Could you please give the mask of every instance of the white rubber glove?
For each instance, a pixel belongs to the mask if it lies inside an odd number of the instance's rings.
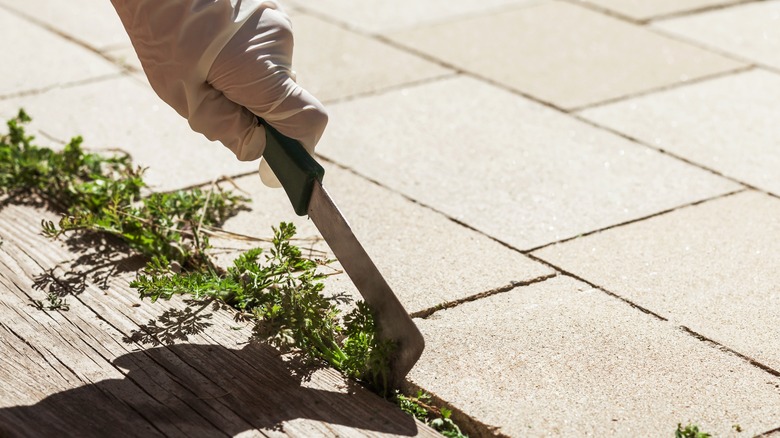
[[[137,53],[149,81],[155,92],[189,122],[192,129],[203,134],[212,141],[220,141],[242,161],[257,160],[265,149],[265,129],[257,122],[258,115],[283,134],[300,141],[311,154],[327,125],[327,115],[321,103],[297,84],[291,66],[293,46],[293,38],[290,20],[276,1],[246,0],[112,0]],[[261,161],[260,172],[265,185],[280,186],[265,162]]]

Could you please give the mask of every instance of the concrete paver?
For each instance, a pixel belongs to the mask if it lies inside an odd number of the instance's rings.
[[[528,249],[737,189],[737,185],[590,126],[531,101],[473,79],[458,77],[330,106],[331,121],[318,150],[324,155],[519,249]]]
[[[709,7],[720,6],[737,3],[741,0],[654,0],[650,1],[644,0],[580,0],[580,1],[601,7],[613,12],[629,17],[636,20],[646,20],[656,17],[671,14],[685,12]]]
[[[780,371],[780,338],[777,334],[777,322],[780,318],[780,274],[776,268],[780,253],[780,200],[758,192],[748,192],[677,211],[637,223],[540,250],[536,255],[568,271],[585,278],[656,313]]]
[[[780,68],[780,0],[756,2],[701,14],[656,22],[653,26],[681,37],[695,41],[775,68]]]
[[[458,300],[517,282],[527,281],[553,274],[551,269],[501,245],[486,237],[465,228],[388,190],[368,182],[349,172],[334,166],[327,166],[324,184],[352,226],[356,235],[409,312],[424,310],[446,302]],[[271,237],[271,227],[282,221],[295,222],[300,238],[317,238],[320,234],[309,220],[295,216],[283,190],[272,190],[262,186],[256,174],[235,181],[241,188],[248,191],[252,200],[251,211],[244,212],[229,220],[223,227],[230,231],[253,236]],[[333,293],[346,292],[358,298],[357,292],[346,274],[327,279],[327,290]],[[327,246],[323,242],[314,248],[327,251]]]
[[[119,18],[116,13],[110,1],[96,0],[70,0],[66,1],[56,0],[0,0],[0,5],[23,14],[91,47],[99,50],[119,45],[128,45],[130,41]]]
[[[0,66],[0,96],[39,89],[120,72],[117,68],[93,53],[48,31],[34,25],[10,12],[0,9],[0,27],[9,36],[0,40],[0,49],[5,56]]]
[[[327,16],[334,20],[346,23],[350,26],[366,31],[377,33],[423,25],[428,23],[446,21],[457,17],[470,15],[498,9],[513,5],[527,5],[537,3],[541,0],[483,0],[479,2],[464,0],[429,0],[425,1],[409,0],[396,0],[391,2],[379,0],[362,0],[358,2],[347,0],[289,0],[289,3]]]
[[[780,140],[780,127],[777,123],[778,105],[780,101],[780,76],[761,70],[756,70],[650,95],[584,111],[583,116],[602,125],[612,128],[659,148],[663,149],[757,187],[780,195],[780,154],[776,154]]]
[[[450,70],[370,38],[346,30],[338,26],[305,14],[293,14],[292,19],[295,32],[295,51],[293,68],[298,72],[298,82],[320,100],[327,101],[361,94],[420,80],[433,78],[447,74]]]
[[[514,436],[673,436],[678,423],[695,422],[714,436],[731,436],[733,424],[740,424],[746,437],[774,428],[780,406],[780,379],[685,333],[606,294],[568,277],[560,277],[439,312],[428,319],[417,321],[429,345],[411,376],[414,382],[435,393],[482,423],[499,428],[498,432]]]
[[[740,63],[575,5],[559,2],[545,2],[534,6],[493,14],[485,15],[389,35],[392,39],[459,67],[545,101],[567,109],[583,106],[738,68]]]
[[[56,89],[37,95],[4,100],[0,100],[0,116],[5,120],[15,115],[21,106],[34,118],[30,128],[58,140],[65,141],[76,135],[82,135],[85,139],[85,147],[96,149],[120,148],[132,155],[136,164],[149,168],[146,175],[152,190],[163,191],[206,183],[223,175],[233,175],[255,171],[258,163],[240,163],[231,152],[219,143],[209,141],[203,136],[192,131],[186,121],[158,98],[153,91],[136,79],[124,76],[83,85]]]

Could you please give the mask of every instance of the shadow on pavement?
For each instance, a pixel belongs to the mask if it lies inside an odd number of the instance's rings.
[[[408,436],[415,435],[418,429],[414,420],[389,403],[367,392],[353,387],[343,393],[306,387],[274,349],[264,344],[250,343],[238,351],[218,345],[179,345],[154,348],[126,354],[112,362],[126,374],[124,379],[110,379],[53,394],[33,405],[12,407],[0,409],[0,437],[76,436],[80,437],[171,436],[204,437],[233,436],[255,428],[284,433],[286,426],[296,436],[339,435],[331,426],[337,425],[369,431]],[[324,424],[283,423],[297,419],[316,420]]]

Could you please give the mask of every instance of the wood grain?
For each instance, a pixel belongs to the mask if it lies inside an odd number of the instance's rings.
[[[415,421],[383,399],[343,379],[335,370],[325,368],[303,374],[285,357],[272,348],[251,338],[251,326],[234,321],[235,313],[230,309],[188,303],[178,299],[162,303],[142,302],[128,285],[138,261],[128,254],[108,256],[100,251],[112,242],[51,241],[40,235],[40,219],[58,220],[53,213],[33,207],[9,205],[0,210],[0,370],[0,437],[76,436],[83,437],[146,437],[285,436],[304,437],[327,436],[351,437],[374,436],[439,436],[436,432]],[[44,300],[48,292],[62,294],[70,307],[67,311],[42,310],[33,301]]]

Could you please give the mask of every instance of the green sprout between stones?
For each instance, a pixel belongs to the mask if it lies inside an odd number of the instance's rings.
[[[675,438],[710,438],[711,434],[700,431],[698,425],[689,424],[683,428],[679,422],[677,428],[675,432]]]
[[[282,351],[294,353],[309,361],[324,361],[349,377],[357,380],[384,397],[393,398],[401,408],[447,436],[464,437],[450,418],[450,410],[430,406],[428,396],[406,397],[397,393],[392,397],[387,378],[394,345],[379,338],[373,312],[363,301],[357,302],[354,310],[342,316],[337,305],[342,298],[323,296],[322,273],[317,269],[326,262],[307,259],[292,242],[296,230],[292,224],[284,223],[274,228],[270,249],[251,249],[239,255],[227,270],[216,266],[208,255],[210,234],[222,231],[217,227],[246,206],[247,199],[213,185],[210,190],[193,189],[142,196],[144,170],[134,166],[128,154],[115,152],[111,154],[85,152],[82,137],[75,137],[59,151],[33,145],[34,137],[26,134],[24,127],[32,119],[22,110],[7,123],[8,134],[0,137],[0,194],[7,200],[42,200],[64,214],[58,222],[42,221],[43,233],[51,238],[96,234],[109,235],[119,239],[149,261],[130,284],[143,298],[167,300],[179,294],[203,302],[219,301],[238,309],[238,318],[252,319],[260,336]],[[49,293],[46,303],[36,300],[34,305],[42,310],[67,310],[68,305],[61,295]]]
[[[437,407],[432,404],[432,397],[428,394],[418,390],[416,396],[412,397],[398,393],[395,397],[396,404],[405,412],[449,438],[468,438],[452,420],[451,418],[452,411],[445,407]]]

